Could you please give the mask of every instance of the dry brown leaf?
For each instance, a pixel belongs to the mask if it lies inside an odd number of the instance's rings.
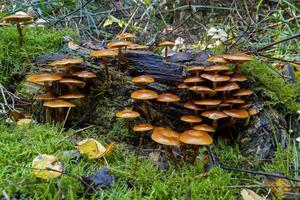
[[[63,173],[59,173],[62,172],[64,168],[63,166],[56,156],[44,154],[41,154],[34,158],[32,162],[32,168],[34,168],[33,172],[35,176],[44,179],[49,179],[57,177],[58,177]]]
[[[266,200],[266,198],[262,197],[261,196],[257,194],[253,191],[249,189],[242,189],[241,194],[241,195],[243,199],[244,200]]]

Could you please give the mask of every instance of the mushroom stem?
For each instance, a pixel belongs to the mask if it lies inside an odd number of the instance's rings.
[[[24,43],[24,37],[21,25],[19,22],[16,24],[19,35],[19,43],[21,47]]]
[[[246,119],[244,125],[242,126],[246,126],[245,127],[249,125],[250,119],[250,114]]]
[[[44,86],[47,91],[52,93],[53,92],[49,84],[49,82],[45,81],[44,84]]]
[[[213,89],[215,89],[217,85],[217,82],[213,82]]]
[[[187,145],[182,145],[183,153],[183,161],[186,162],[188,161],[188,150]]]
[[[176,168],[178,169],[179,168],[179,164],[171,148],[172,147],[170,147],[166,145],[165,146],[166,152],[167,152],[170,158],[173,162]]]
[[[121,64],[122,54],[122,50],[120,46],[118,49],[118,57],[117,68],[120,72],[121,68]]]
[[[217,127],[217,119],[214,119],[213,122],[212,126],[215,127]]]
[[[51,110],[46,107],[45,108],[45,122],[47,123],[51,123]]]
[[[164,58],[167,59],[168,51],[168,47],[166,45],[165,50],[165,54]]]
[[[146,116],[147,114],[150,122],[152,119],[150,109],[148,104],[146,100],[144,100],[144,106],[146,114]]]
[[[193,164],[194,164],[198,155],[199,150],[200,146],[196,145],[193,146],[194,151],[191,158],[190,163]]]
[[[105,68],[105,78],[108,83],[109,80],[109,75],[108,66],[107,59],[105,58],[103,58],[103,64]]]
[[[135,170],[138,162],[139,155],[141,150],[141,148],[143,141],[144,137],[144,133],[142,131],[141,133],[141,137],[140,135],[139,143],[137,149],[138,147],[136,155],[135,167],[134,168]]]

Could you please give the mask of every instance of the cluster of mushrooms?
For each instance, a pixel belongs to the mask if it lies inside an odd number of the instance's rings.
[[[76,58],[67,59],[57,60],[50,63],[43,68],[49,72],[49,67],[51,72],[36,74],[27,77],[27,81],[38,84],[43,86],[45,93],[35,96],[34,99],[43,102],[43,107],[45,107],[45,120],[47,123],[58,122],[63,122],[66,116],[66,111],[65,113],[64,108],[71,108],[76,106],[75,101],[84,98],[85,94],[80,93],[79,89],[85,87],[89,79],[96,78],[96,74],[93,73],[84,69],[83,64],[83,60]]]
[[[250,90],[241,88],[243,82],[247,81],[247,78],[234,71],[241,63],[252,60],[252,58],[245,54],[238,53],[233,55],[213,56],[209,57],[207,61],[213,64],[209,66],[187,66],[186,69],[188,76],[183,82],[177,86],[179,89],[186,90],[194,94],[187,97],[188,101],[183,103],[185,109],[192,110],[193,114],[180,116],[181,121],[189,124],[190,128],[180,133],[165,127],[156,126],[149,123],[141,124],[137,124],[131,127],[131,123],[134,118],[140,117],[139,113],[130,109],[126,109],[116,113],[116,116],[127,120],[133,131],[142,133],[138,148],[139,152],[146,132],[152,131],[151,139],[165,148],[167,154],[177,167],[182,163],[195,163],[198,153],[200,147],[212,144],[213,140],[213,134],[217,129],[220,120],[224,120],[222,124],[228,123],[233,124],[239,120],[243,120],[243,125],[247,125],[251,116],[257,113],[256,109],[250,107],[251,104],[247,102],[248,97],[254,92]],[[181,98],[176,94],[170,92],[159,94],[153,90],[147,89],[147,85],[155,81],[153,76],[149,75],[141,75],[132,78],[132,83],[140,85],[140,89],[136,90],[131,93],[131,98],[138,102],[142,103],[145,111],[147,121],[152,121],[151,113],[149,107],[149,101],[157,101],[164,104],[164,111],[166,111],[173,102],[180,102]],[[171,148],[179,148],[182,152],[180,160]],[[165,42],[160,45],[166,47],[165,54],[165,59],[167,56],[167,50],[168,46],[175,45],[171,42]]]

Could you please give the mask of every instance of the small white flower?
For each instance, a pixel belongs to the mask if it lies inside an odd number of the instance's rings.
[[[300,110],[298,110],[297,113],[298,114],[300,115]]]
[[[212,27],[207,31],[207,35],[210,36],[212,36],[216,34],[218,31],[216,28]]]
[[[295,140],[300,143],[300,137],[297,137]]]
[[[44,20],[45,19],[40,18],[38,19],[37,19],[35,23],[40,25],[41,23],[42,25],[48,22]]]
[[[206,47],[209,49],[210,49],[214,48],[214,45],[212,44],[210,44]]]

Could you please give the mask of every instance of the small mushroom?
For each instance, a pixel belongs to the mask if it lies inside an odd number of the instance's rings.
[[[238,67],[241,63],[253,60],[254,59],[250,56],[246,54],[240,53],[239,54],[225,55],[223,55],[223,58],[230,61],[230,62],[235,64]]]
[[[185,102],[183,106],[188,109],[193,110],[195,113],[195,115],[198,115],[198,111],[203,110],[203,108],[197,106],[195,103],[191,102]]]
[[[206,67],[202,66],[188,66],[187,70],[185,71],[190,72],[195,72],[195,74],[198,78],[200,75],[199,73],[205,70]]]
[[[22,27],[21,23],[29,22],[32,21],[33,18],[26,13],[21,11],[19,11],[14,14],[3,18],[7,22],[12,23],[16,23],[17,28],[19,35],[19,44],[22,45],[23,45],[24,41],[24,36]]]
[[[238,97],[236,98],[240,98],[244,96],[249,96],[254,93],[253,92],[252,90],[243,89],[239,89],[241,90],[237,90],[234,94],[233,92],[233,96]]]
[[[258,112],[259,111],[255,108],[250,108],[247,110],[249,115],[246,120],[244,124],[244,126],[248,126],[250,121],[251,116],[253,116],[257,114]]]
[[[238,109],[229,109],[227,110],[223,110],[223,112],[227,115],[231,117],[231,123],[233,123],[236,121],[233,119],[243,119],[248,118],[249,114],[246,110]]]
[[[34,97],[35,100],[48,101],[57,99],[57,96],[50,92],[46,92],[48,93],[41,94]],[[46,108],[45,111],[45,119],[46,117],[45,121],[48,123],[50,123],[52,119],[51,118],[51,110],[47,109],[47,107],[44,108]]]
[[[218,86],[214,89],[217,92],[223,92],[224,95],[226,95],[226,93],[234,90],[240,89],[239,85],[237,83],[233,82],[227,82],[229,83],[225,83]]]
[[[213,65],[211,66],[205,67],[204,71],[207,72],[211,72],[215,74],[217,74],[219,71],[224,72],[222,71],[227,71],[230,69],[225,65]]]
[[[168,105],[172,102],[176,102],[180,101],[180,97],[177,95],[170,93],[165,93],[158,95],[158,97],[156,99],[157,101],[166,103],[167,105],[168,108],[170,106]]]
[[[143,100],[145,109],[147,113],[149,118],[151,119],[151,115],[148,103],[147,102],[148,100],[155,99],[159,96],[158,95],[155,91],[152,90],[142,89],[140,90],[138,90],[131,93],[131,98],[139,100]]]
[[[213,127],[207,124],[199,124],[192,127],[194,128],[192,129],[206,132],[209,132],[214,133],[216,131],[215,127]]]
[[[141,149],[144,137],[145,132],[152,130],[153,130],[154,127],[150,124],[137,124],[139,125],[135,125],[133,128],[134,131],[139,133],[141,134],[140,137],[139,146],[138,144],[137,160],[138,160],[139,153]]]
[[[179,139],[182,143],[190,145],[193,145],[194,152],[193,153],[191,156],[190,163],[193,164],[195,163],[199,150],[200,146],[207,145],[209,145],[213,143],[213,140],[211,136],[205,132],[204,131],[194,130],[186,130],[188,131],[184,131],[180,136]]]
[[[202,74],[201,77],[210,81],[213,83],[213,88],[214,90],[217,86],[217,83],[221,82],[225,82],[231,79],[230,78],[229,76],[224,76],[216,74]]]
[[[90,52],[90,56],[93,57],[101,57],[103,62],[103,64],[105,68],[105,75],[106,81],[109,81],[109,76],[108,63],[108,59],[112,57],[118,56],[118,52],[114,50],[110,49],[105,49],[101,50],[95,51]]]
[[[76,106],[76,105],[70,102],[63,100],[58,99],[60,100],[49,101],[44,103],[43,105],[44,107],[55,108],[53,109],[57,108],[58,110],[58,122],[63,122],[65,115],[64,117],[64,112],[63,108],[71,108]]]
[[[117,48],[118,50],[118,69],[120,69],[120,64],[122,57],[122,48],[126,47],[132,44],[131,42],[125,41],[115,41],[117,42],[112,42],[108,43],[107,47],[110,49],[112,49]]]
[[[206,107],[208,110],[210,107],[214,107],[219,105],[219,103],[220,105],[222,101],[218,99],[203,99],[201,100],[200,100],[193,102],[197,105],[207,106]]]
[[[202,99],[206,98],[205,97],[205,94],[214,94],[216,93],[215,90],[205,86],[191,86],[193,87],[189,87],[189,91],[190,90],[196,93],[196,94],[200,94]]]
[[[238,98],[225,98],[227,99],[223,99],[222,102],[223,103],[227,103],[232,105],[233,104],[243,104],[246,102],[242,99]]]
[[[221,56],[211,56],[209,57],[208,57],[207,61],[210,62],[224,64],[228,63],[226,59],[225,59]]]
[[[83,78],[83,80],[94,78],[98,77],[96,76],[97,75],[93,73],[85,70],[83,71],[81,71],[72,73],[72,75],[80,78]]]
[[[128,33],[123,33],[119,34],[115,37],[121,40],[129,41],[135,38],[136,36],[134,34]]]
[[[227,118],[228,116],[228,115],[221,111],[217,110],[213,110],[211,111],[206,111],[201,114],[203,116],[213,120],[213,122],[212,126],[216,128],[217,126],[217,120],[221,119],[222,118]]]
[[[180,83],[182,84],[178,84],[177,87],[179,89],[187,89],[190,87],[185,83]]]
[[[190,124],[192,127],[194,123],[198,123],[202,122],[202,119],[199,117],[195,115],[183,115],[182,117],[181,115],[181,119],[180,117],[181,121],[182,121],[190,123]]]
[[[198,83],[203,82],[206,80],[202,78],[197,76],[192,76],[194,77],[190,77],[185,79],[184,80],[183,82],[187,84],[193,83],[195,85]]]
[[[180,146],[179,135],[178,133],[170,129],[165,128],[161,127],[155,127],[151,136],[152,140],[159,144],[164,145],[165,148],[168,156],[169,156],[177,168],[179,165],[179,164],[171,148],[169,147],[174,146]]]
[[[175,43],[170,41],[167,41],[159,43],[159,46],[164,47],[165,47],[165,54],[164,58],[167,59],[168,53],[168,47],[171,47],[175,45]]]
[[[126,109],[125,110],[117,112],[116,115],[116,117],[124,119],[127,122],[128,126],[128,131],[130,131],[131,127],[131,121],[129,121],[140,116],[141,115],[137,112],[132,110]]]
[[[232,74],[229,82],[240,82],[247,81],[247,78],[245,76],[235,73],[233,75]]]
[[[48,92],[52,92],[52,90],[49,85],[50,82],[57,81],[63,78],[61,75],[57,74],[44,73],[42,74],[38,74],[29,76],[26,80],[30,82],[37,83],[43,83],[44,85],[44,86]]]
[[[64,84],[68,86],[70,92],[73,92],[74,91],[76,87],[80,87],[81,88],[85,87],[86,83],[83,81],[71,78],[63,78],[58,81],[59,83]]]
[[[62,95],[57,98],[61,99],[79,99],[84,97],[84,95],[79,93],[71,93],[63,95]]]
[[[143,85],[142,86],[142,89],[144,89],[144,87],[147,83],[148,84],[155,82],[155,78],[154,80],[153,76],[149,75],[139,75],[141,76],[133,77],[131,81],[134,83],[139,84]]]

